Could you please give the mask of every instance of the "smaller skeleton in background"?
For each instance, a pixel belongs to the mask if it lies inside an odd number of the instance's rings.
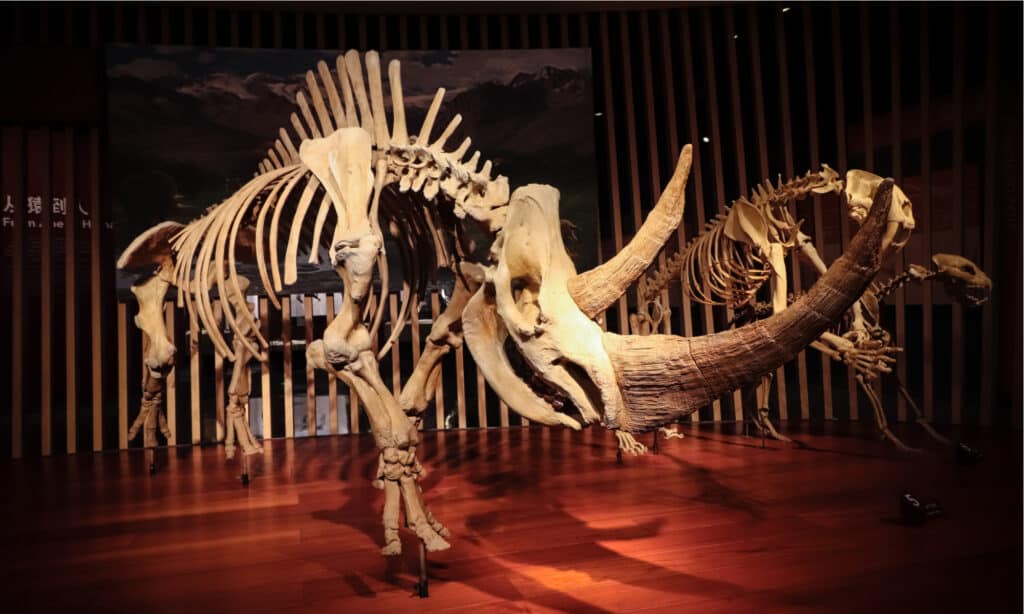
[[[794,251],[809,261],[820,275],[828,270],[809,236],[801,231],[801,223],[793,217],[789,204],[815,194],[838,193],[847,205],[850,218],[860,224],[865,218],[882,178],[862,170],[849,170],[844,181],[826,164],[821,170],[783,183],[780,178],[775,186],[766,181],[755,189],[750,198],[741,198],[707,224],[704,230],[682,250],[673,255],[661,269],[646,276],[640,283],[638,312],[630,317],[633,334],[648,334],[668,328],[669,311],[658,302],[659,295],[672,280],[680,278],[688,295],[699,303],[728,307],[738,312],[732,323],[738,327],[770,314],[777,313],[787,308],[789,292],[785,258]],[[888,345],[858,340],[871,338],[859,300],[852,309],[851,322],[843,337],[827,331],[816,343],[831,350],[830,355],[852,367],[859,365],[886,365],[891,362],[894,349]],[[883,262],[906,244],[914,225],[911,202],[896,185],[893,189],[878,261]],[[763,376],[755,391],[758,406],[752,417],[758,429],[776,439],[790,441],[779,433],[768,418],[768,402],[773,375]],[[646,452],[644,445],[620,436],[620,448],[633,454]],[[768,310],[757,304],[757,295],[767,282],[771,296]],[[668,437],[679,436],[674,430],[662,429]]]

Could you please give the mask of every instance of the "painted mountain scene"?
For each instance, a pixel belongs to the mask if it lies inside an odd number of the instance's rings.
[[[144,229],[164,220],[187,222],[201,215],[206,208],[223,200],[251,178],[281,126],[290,126],[289,115],[296,110],[295,95],[304,85],[304,74],[323,58],[332,68],[338,51],[274,50],[147,46],[110,46],[107,51],[110,180],[119,251]],[[581,270],[597,263],[597,190],[593,127],[592,78],[589,49],[385,52],[382,64],[398,58],[402,63],[403,90],[410,127],[418,127],[437,88],[446,88],[445,101],[436,125],[443,126],[458,112],[464,119],[449,143],[456,145],[467,135],[484,159],[492,159],[496,174],[506,174],[512,187],[536,182],[553,184],[561,190],[567,242]],[[339,290],[336,275],[330,269],[310,266],[291,292]],[[125,290],[135,276],[126,274],[118,278],[119,290]]]

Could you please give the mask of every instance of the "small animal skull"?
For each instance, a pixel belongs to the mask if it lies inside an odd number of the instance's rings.
[[[941,278],[948,292],[964,303],[971,307],[977,307],[987,302],[990,296],[992,287],[991,279],[974,263],[968,259],[958,255],[939,253],[933,255],[932,260],[937,269],[937,276]]]

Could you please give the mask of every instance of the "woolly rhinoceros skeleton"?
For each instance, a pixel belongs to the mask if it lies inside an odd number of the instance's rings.
[[[322,63],[307,75],[308,90],[298,96],[299,114],[291,117],[299,148],[284,128],[253,180],[188,226],[160,225],[138,239],[119,261],[121,266],[156,265],[156,274],[139,285],[140,324],[149,339],[145,361],[151,374],[160,375],[173,363],[173,348],[157,315],[169,286],[178,287],[178,303],[207,331],[218,353],[234,361],[239,374],[250,357],[266,361],[268,345],[245,298],[246,281],[238,273],[237,262],[251,255],[271,304],[298,275],[297,261],[303,244],[312,263],[325,251],[344,285],[343,304],[322,338],[307,348],[307,361],[346,382],[363,400],[381,456],[375,483],[384,490],[385,555],[399,553],[398,508],[404,499],[407,522],[430,551],[448,547],[446,530],[425,509],[417,481],[423,470],[416,457],[418,417],[433,396],[439,358],[465,339],[487,381],[513,410],[538,423],[576,428],[595,422],[631,434],[666,424],[777,368],[840,319],[875,275],[892,183],[881,183],[862,230],[818,283],[788,310],[740,329],[690,339],[665,335],[634,336],[604,333],[594,320],[647,269],[681,221],[692,148],[684,147],[676,173],[641,229],[622,251],[595,269],[578,274],[561,241],[557,188],[525,185],[511,195],[505,177],[491,178],[489,162],[478,173],[479,153],[463,163],[469,140],[450,153],[443,148],[461,119],[457,115],[436,140],[430,136],[445,92],[439,89],[417,135],[407,133],[398,62],[389,65],[392,124],[387,123],[378,55],[366,53],[365,78],[358,54],[351,51],[338,60],[335,75]],[[438,266],[454,269],[456,289],[444,313],[435,321],[419,363],[398,398],[381,381],[377,362],[390,348],[423,291],[427,278]],[[388,288],[384,231],[396,241],[403,263],[403,304],[389,340],[377,351],[374,346],[385,302],[374,298],[374,272]],[[493,234],[489,259],[476,263],[463,225],[471,221]],[[222,298],[224,320],[234,337],[228,345],[213,306],[212,290]],[[244,405],[249,383],[233,379],[233,395]],[[243,418],[238,420],[242,443],[256,445]]]

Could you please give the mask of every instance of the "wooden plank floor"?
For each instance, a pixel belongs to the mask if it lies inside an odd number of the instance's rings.
[[[804,448],[758,441],[718,429],[689,427],[687,439],[662,442],[662,453],[615,464],[614,437],[602,430],[573,433],[539,428],[424,433],[425,496],[435,515],[451,528],[453,549],[430,556],[431,597],[423,601],[410,596],[415,577],[416,543],[406,533],[404,557],[386,560],[377,553],[382,542],[378,516],[383,496],[368,483],[378,462],[368,434],[268,442],[249,488],[239,486],[236,462],[224,462],[220,447],[158,450],[162,471],[150,478],[142,451],[24,460],[0,465],[3,521],[0,536],[4,611],[273,611],[364,612],[408,610],[546,611],[855,612],[878,611],[1021,612],[1021,434],[968,434],[987,455],[973,470],[956,466],[949,451],[932,445],[925,454],[904,457],[868,431],[793,425]],[[897,500],[904,488],[941,501],[948,515],[920,529],[897,523]],[[903,428],[910,441],[917,441],[912,427]]]

